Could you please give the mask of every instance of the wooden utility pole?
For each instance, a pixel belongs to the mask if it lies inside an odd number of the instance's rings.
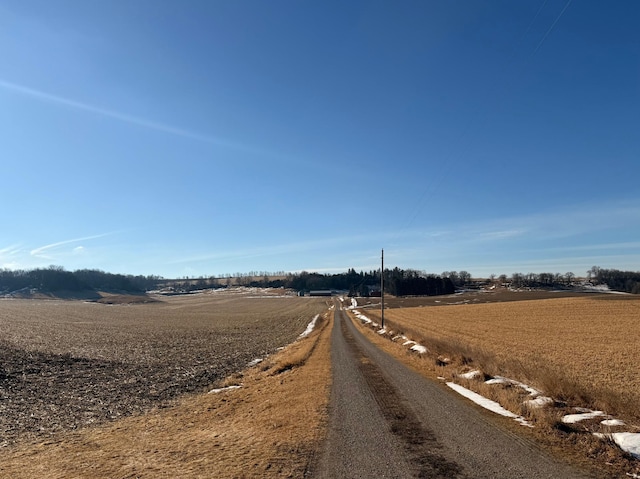
[[[384,328],[384,249],[382,249],[381,264],[381,326],[383,330]]]

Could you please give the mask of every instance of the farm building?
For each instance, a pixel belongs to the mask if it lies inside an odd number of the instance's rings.
[[[308,294],[311,296],[332,296],[333,292],[332,290],[313,290]]]

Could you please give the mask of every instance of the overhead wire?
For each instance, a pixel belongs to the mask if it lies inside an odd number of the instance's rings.
[[[531,56],[535,55],[545,41],[556,25],[564,13],[572,2],[572,0],[567,0],[566,4],[550,27],[545,34],[537,46],[532,53]]]

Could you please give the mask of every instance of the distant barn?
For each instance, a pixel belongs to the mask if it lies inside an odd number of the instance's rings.
[[[311,290],[309,294],[311,296],[332,296],[333,292],[332,290]]]

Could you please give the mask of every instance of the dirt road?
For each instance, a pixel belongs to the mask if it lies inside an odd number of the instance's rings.
[[[317,478],[391,478],[418,477],[441,478],[580,478],[591,477],[545,455],[532,443],[497,426],[494,421],[502,420],[485,414],[441,386],[422,377],[378,349],[358,331],[337,304],[332,339],[333,386],[331,398],[328,437],[323,450],[312,467],[309,476]]]

